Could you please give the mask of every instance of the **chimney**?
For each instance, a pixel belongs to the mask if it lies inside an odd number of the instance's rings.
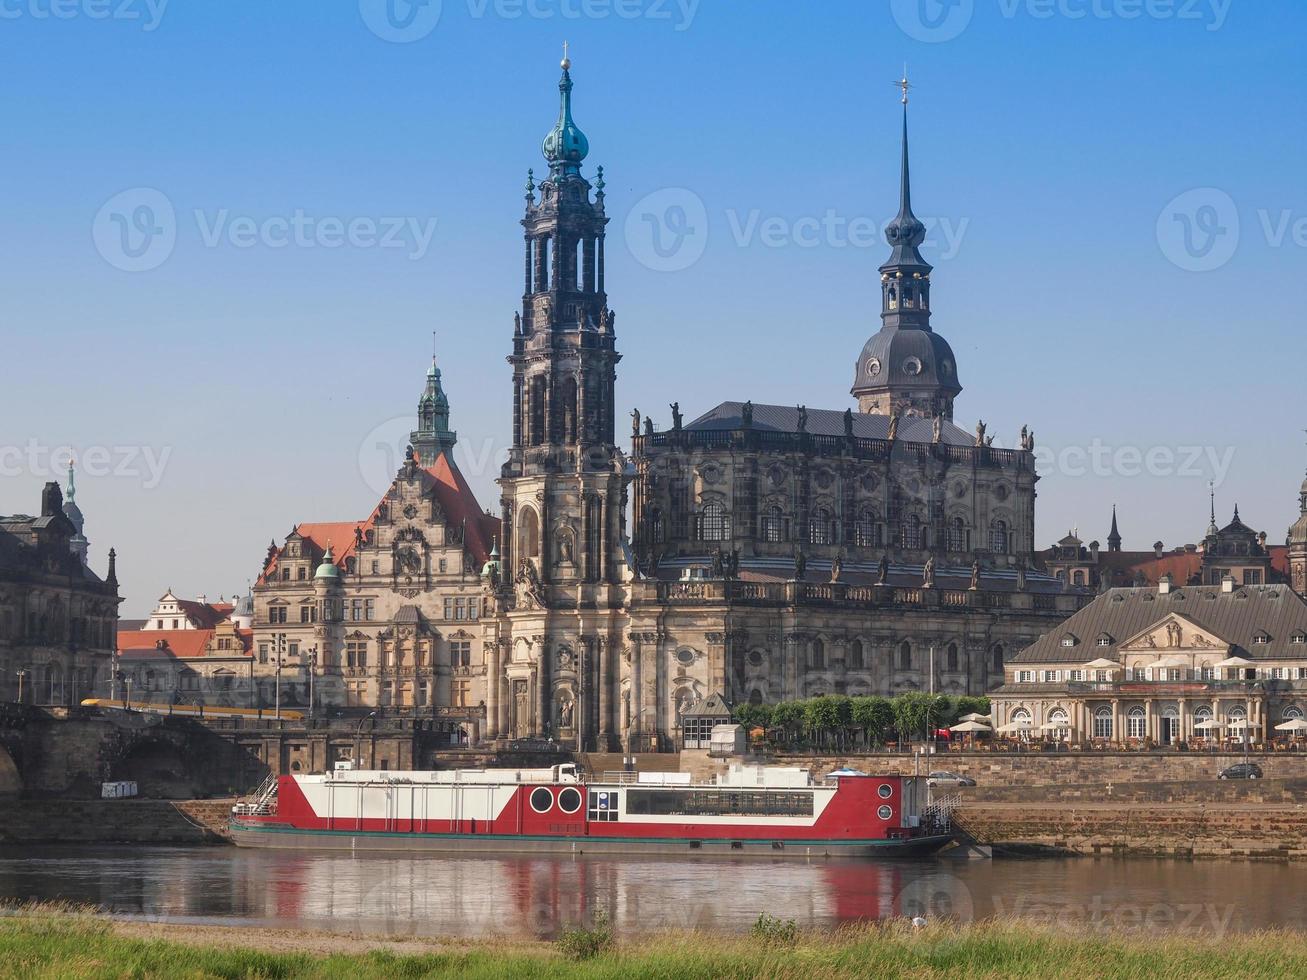
[[[1100,543],[1096,540],[1091,542],[1089,548],[1091,560],[1097,563],[1099,558]]]
[[[57,514],[62,514],[63,502],[61,490],[57,482],[46,482],[42,494],[41,517],[51,517]]]
[[[1162,541],[1156,541],[1153,546],[1155,558],[1162,558],[1164,546]]]
[[[1228,594],[1233,593],[1235,586],[1235,580],[1232,575],[1227,574],[1221,579],[1222,593]]]
[[[1172,578],[1168,572],[1160,578],[1158,584],[1158,595],[1167,595],[1171,592],[1172,584]]]

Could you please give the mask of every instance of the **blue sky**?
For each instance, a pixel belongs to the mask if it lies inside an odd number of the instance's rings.
[[[727,398],[844,409],[857,352],[879,325],[876,268],[888,252],[876,229],[896,211],[898,107],[892,83],[907,61],[912,79],[914,206],[933,225],[934,325],[955,347],[963,387],[956,420],[967,429],[982,417],[1003,444],[1029,423],[1042,450],[1037,537],[1043,547],[1077,524],[1086,540],[1104,535],[1115,502],[1128,548],[1195,541],[1205,527],[1209,478],[1223,518],[1237,500],[1245,520],[1282,542],[1307,459],[1302,381],[1307,244],[1301,45],[1307,8],[1289,0],[831,0],[821,3],[703,0],[448,0],[417,8],[388,0],[170,0],[6,0],[0,7],[0,59],[8,82],[0,111],[0,321],[7,367],[0,397],[0,513],[34,510],[55,449],[74,447],[88,467],[78,486],[98,569],[117,546],[127,615],[144,613],[163,590],[228,595],[257,573],[265,545],[299,521],[362,518],[394,460],[375,445],[401,439],[416,405],[435,332],[465,470],[485,505],[498,509],[493,481],[509,432],[508,343],[520,289],[522,183],[556,114],[559,47],[571,41],[576,118],[608,178],[610,303],[619,315],[619,404],[663,416],[677,399],[691,418]]]

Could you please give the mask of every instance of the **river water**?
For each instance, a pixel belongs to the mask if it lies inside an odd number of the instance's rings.
[[[967,921],[1010,915],[1092,931],[1167,930],[1206,936],[1270,927],[1307,927],[1307,865],[1103,859],[998,860],[990,862],[758,861],[589,858],[469,858],[338,854],[209,847],[152,847],[111,845],[0,849],[0,900],[62,900],[99,906],[116,914],[177,922],[319,929],[400,936],[553,936],[562,925],[586,921],[602,910],[621,935],[668,928],[741,931],[764,912],[813,928],[917,914]]]

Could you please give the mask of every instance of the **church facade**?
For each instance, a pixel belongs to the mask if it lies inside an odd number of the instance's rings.
[[[616,335],[604,277],[605,199],[602,168],[593,185],[580,174],[589,143],[572,119],[570,63],[564,61],[558,122],[543,143],[550,174],[527,185],[523,299],[511,339],[513,447],[501,476],[502,559],[487,566],[488,615],[482,623],[487,671],[485,732],[491,738],[551,737],[587,748],[669,748],[680,739],[682,716],[715,692],[732,701],[775,701],[824,693],[887,694],[910,690],[979,694],[1002,681],[1006,651],[1019,649],[1078,609],[1089,597],[1034,568],[1035,441],[1024,429],[1014,450],[996,447],[983,422],[968,432],[952,422],[961,384],[951,347],[930,325],[932,269],[919,252],[926,230],[911,210],[905,87],[900,212],[885,232],[892,254],[879,270],[882,326],[856,357],[852,407],[829,410],[726,401],[686,424],[676,404],[667,429],[633,411],[631,457],[617,448],[615,427]]]

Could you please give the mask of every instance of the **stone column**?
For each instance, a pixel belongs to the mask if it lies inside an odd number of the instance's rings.
[[[614,660],[616,652],[616,644],[608,637],[601,637],[597,640],[600,660],[598,705],[599,711],[599,751],[611,751],[613,729],[612,720],[612,697],[614,666]]]
[[[537,715],[533,729],[536,734],[541,735],[545,733],[546,726],[551,724],[551,698],[548,661],[551,654],[551,643],[542,639],[537,645],[536,681],[537,685]]]
[[[500,735],[499,718],[500,690],[501,654],[501,642],[497,637],[490,645],[490,658],[487,667],[486,690],[486,733],[488,738],[496,738]]]
[[[1120,703],[1118,698],[1113,698],[1111,702],[1112,716],[1112,742],[1119,743],[1123,741],[1124,736],[1121,727]]]
[[[631,716],[629,724],[629,736],[637,737],[643,733],[642,722],[643,696],[642,671],[642,651],[641,634],[631,632],[629,639],[632,645],[631,674]]]
[[[1155,744],[1158,740],[1154,731],[1155,717],[1153,707],[1153,699],[1148,697],[1145,701],[1146,722],[1145,727],[1145,732],[1146,740],[1152,740]]]

